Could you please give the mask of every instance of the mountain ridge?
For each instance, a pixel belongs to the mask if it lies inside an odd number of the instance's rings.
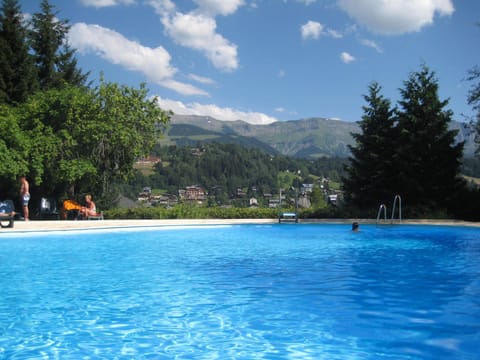
[[[241,120],[233,121],[222,121],[209,116],[187,115],[173,115],[163,137],[160,141],[160,145],[188,145],[195,146],[199,143],[213,141],[227,143],[235,143],[259,148],[267,152],[302,158],[312,159],[324,156],[329,157],[348,157],[350,153],[348,146],[355,144],[351,134],[361,131],[357,122],[350,122],[317,117],[296,120],[280,121],[264,125],[251,124]],[[470,124],[454,121],[450,125],[450,129],[458,129],[457,142],[465,141],[464,153],[465,157],[473,156],[475,149],[475,133],[473,128]]]

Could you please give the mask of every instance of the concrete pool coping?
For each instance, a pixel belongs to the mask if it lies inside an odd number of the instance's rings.
[[[138,227],[173,226],[212,225],[258,224],[277,224],[279,219],[173,219],[143,219],[139,220],[123,219],[117,219],[113,220],[84,220],[80,221],[64,220],[45,220],[15,221],[13,228],[4,228],[0,229],[0,234],[7,232],[20,232],[63,231],[74,230],[101,229],[116,229]],[[425,219],[421,220],[403,220],[401,224],[410,224],[462,226],[480,227],[480,222],[473,222],[450,220],[434,220]],[[353,222],[357,222],[361,224],[376,224],[376,219],[300,219],[299,223],[307,224],[312,223],[335,224],[344,224],[349,225]],[[283,226],[290,226],[287,223]],[[390,224],[389,220],[386,224]]]

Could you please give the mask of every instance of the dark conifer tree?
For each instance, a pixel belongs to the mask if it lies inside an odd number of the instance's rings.
[[[395,142],[394,111],[391,107],[390,101],[381,95],[381,86],[374,81],[369,87],[369,93],[363,97],[367,103],[363,108],[364,114],[359,122],[361,133],[352,133],[356,145],[349,147],[352,155],[346,169],[347,174],[343,182],[347,203],[363,209],[374,208],[385,202],[391,202],[395,195],[393,179],[394,174]]]
[[[476,141],[477,145],[480,144],[480,80],[480,67],[477,66],[471,69],[470,68],[467,79],[473,83],[467,98],[468,104],[472,106],[474,111],[476,111],[476,118],[471,121],[474,126],[476,133]],[[477,156],[480,156],[480,146],[477,146],[476,153]]]
[[[474,107],[472,108],[480,113],[480,66],[475,66],[475,67],[469,70],[467,80],[474,82],[469,92],[467,102]]]
[[[474,111],[476,111],[476,118],[472,122],[475,127],[476,133],[476,140],[477,144],[480,144],[480,66],[477,65],[468,71],[468,75],[467,80],[472,82],[472,86],[469,92],[467,100],[468,104],[472,106]],[[480,145],[476,150],[476,154],[480,157]],[[480,29],[480,21],[476,24]]]
[[[399,102],[400,109],[397,113],[398,119],[399,136],[398,149],[399,161],[397,165],[399,185],[399,190],[410,206],[432,210],[445,209],[449,200],[458,189],[461,183],[459,176],[461,160],[463,153],[463,143],[456,143],[455,138],[458,130],[449,130],[449,125],[452,119],[453,114],[451,110],[445,110],[449,100],[440,101],[438,93],[438,82],[433,72],[423,65],[420,71],[411,74],[408,80],[404,82],[404,88],[400,90],[402,98]]]
[[[32,30],[30,31],[31,45],[35,55],[35,60],[38,70],[38,74],[40,86],[43,90],[54,87],[57,82],[56,66],[57,58],[57,52],[62,44],[65,37],[69,29],[66,21],[57,20],[57,14],[48,0],[42,0],[41,5],[41,12],[33,14],[32,21]]]
[[[70,46],[68,42],[65,43],[59,54],[58,61],[58,74],[60,79],[65,82],[72,85],[77,86],[83,86],[87,83],[87,79],[90,73],[82,73],[81,69],[77,66],[77,60],[75,57],[75,50]]]
[[[76,86],[80,86],[84,85],[88,74],[83,75],[77,67],[77,63],[75,57],[75,50],[70,47],[66,40],[67,34],[70,28],[67,20],[58,20],[58,14],[48,0],[42,0],[40,7],[41,11],[32,15],[32,25],[30,33],[31,47],[34,53],[35,60],[38,71],[38,77],[41,89],[45,90],[48,89],[61,87],[66,83]]]
[[[29,52],[26,28],[23,23],[23,17],[18,0],[3,0],[2,3],[0,17],[0,100],[10,104],[16,104],[24,102],[28,96],[33,92],[36,86],[35,75],[35,70],[32,58]]]

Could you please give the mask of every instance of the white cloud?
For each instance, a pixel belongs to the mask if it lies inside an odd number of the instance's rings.
[[[315,21],[309,21],[301,26],[301,32],[303,40],[312,39],[318,39],[321,35],[326,35],[332,38],[339,39],[343,37],[341,33],[335,30],[326,28],[320,23]]]
[[[316,2],[318,0],[297,0],[297,2],[303,3],[308,6],[309,5]]]
[[[189,74],[188,77],[192,80],[202,84],[209,85],[214,85],[215,83],[216,82],[212,79],[194,74]]]
[[[354,19],[374,32],[382,34],[392,35],[418,31],[423,27],[432,23],[436,14],[442,16],[451,15],[454,11],[452,0],[346,0],[338,0],[339,7],[347,12]]]
[[[177,73],[177,69],[170,64],[171,56],[163,47],[151,48],[143,46],[136,42],[127,39],[120,34],[110,29],[95,25],[90,25],[83,23],[77,23],[72,26],[69,33],[69,43],[81,53],[85,53],[92,52],[110,62],[124,67],[130,70],[139,72],[144,74],[149,80],[185,95],[208,95],[206,92],[191,85],[178,82],[173,80],[173,76]]]
[[[194,86],[193,85],[177,81],[173,79],[169,78],[158,82],[158,84],[164,87],[175,91],[180,94],[190,96],[196,95],[205,96],[209,96],[209,94],[205,91]]]
[[[80,53],[94,52],[101,57],[113,63],[122,65],[132,70],[141,71],[156,81],[171,77],[178,71],[170,65],[170,54],[162,47],[158,47],[154,49],[143,46],[136,42],[128,40],[120,34],[110,29],[102,27],[98,25],[90,25],[83,23],[77,23],[72,26],[69,35],[69,41]]]
[[[231,71],[238,69],[237,47],[222,36],[216,32],[216,23],[215,19],[199,14],[188,13],[188,14],[177,13],[172,16],[164,16],[161,21],[165,27],[166,33],[178,44],[200,51],[212,62],[214,66],[222,70]]]
[[[327,34],[333,38],[338,39],[343,38],[343,35],[339,32],[335,30],[329,29],[326,30]]]
[[[361,39],[360,41],[362,45],[373,48],[374,49],[379,53],[383,53],[383,51],[382,49],[375,41],[367,39]]]
[[[342,61],[343,62],[347,64],[351,63],[351,62],[355,61],[355,59],[352,55],[347,52],[342,52],[340,56],[340,57]]]
[[[284,78],[286,75],[286,71],[282,69],[277,73],[277,76],[280,78]]]
[[[119,5],[127,5],[134,4],[136,0],[80,0],[81,3],[86,6],[91,6],[100,8],[101,7],[107,7]]]
[[[158,97],[158,105],[164,110],[172,110],[175,114],[186,115],[210,116],[218,120],[227,121],[231,121],[242,120],[249,123],[259,125],[266,125],[278,121],[277,119],[262,113],[254,112],[247,112],[234,109],[227,107],[225,109],[213,104],[206,104],[194,103],[186,104],[182,102]]]
[[[240,6],[244,5],[244,0],[193,0],[199,7],[198,11],[209,15],[213,17],[217,15],[221,15],[225,16],[234,13]]]
[[[175,4],[170,0],[145,0],[145,4],[146,4],[154,8],[155,12],[162,17],[174,12],[175,10]]]
[[[175,4],[170,0],[149,0],[145,3],[150,5],[160,17],[162,23],[165,28],[165,33],[178,44],[195,50],[204,54],[212,63],[216,68],[226,71],[233,71],[237,69],[239,65],[236,45],[225,39],[222,35],[218,34],[216,29],[217,25],[214,16],[219,14],[224,15],[230,14],[237,10],[239,6],[243,5],[243,0],[194,0],[200,7],[189,13],[182,13],[176,10]]]
[[[312,21],[308,21],[307,23],[301,26],[301,30],[302,38],[305,39],[317,39],[319,38],[321,34],[323,29],[323,25],[318,22]]]

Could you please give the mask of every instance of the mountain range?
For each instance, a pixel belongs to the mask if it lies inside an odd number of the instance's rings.
[[[164,134],[160,141],[160,145],[195,146],[202,142],[209,142],[234,143],[249,147],[259,148],[271,154],[281,154],[293,157],[312,159],[324,156],[329,157],[349,157],[349,152],[348,144],[353,146],[354,142],[351,134],[361,132],[357,123],[323,118],[313,118],[275,122],[268,125],[255,125],[240,120],[236,121],[221,121],[208,116],[184,115],[173,115],[168,126],[164,130]],[[472,157],[476,148],[474,127],[467,123],[453,121],[450,125],[450,129],[458,129],[457,142],[465,141],[464,152],[465,157]]]

